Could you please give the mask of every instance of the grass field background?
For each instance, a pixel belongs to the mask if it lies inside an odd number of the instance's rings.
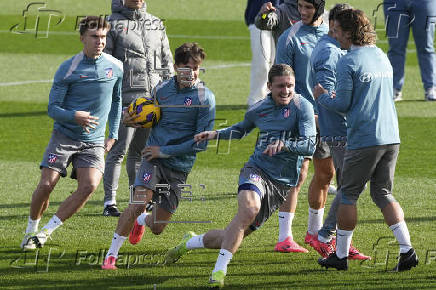
[[[167,288],[191,289],[204,287],[217,257],[217,250],[197,250],[169,268],[160,264],[167,248],[176,244],[187,229],[202,233],[211,228],[222,228],[230,221],[236,210],[236,189],[239,170],[252,152],[256,136],[255,132],[243,140],[229,143],[223,142],[217,147],[212,142],[207,152],[199,154],[197,162],[187,182],[193,186],[193,201],[182,201],[173,221],[210,221],[211,223],[171,224],[161,236],[153,236],[148,231],[139,245],[133,246],[126,242],[121,251],[119,270],[115,272],[100,271],[101,251],[108,248],[117,220],[101,216],[103,192],[101,185],[85,207],[53,234],[53,240],[37,253],[23,254],[18,247],[25,229],[31,195],[39,179],[39,163],[50,136],[53,121],[46,114],[51,80],[60,63],[79,51],[82,47],[74,28],[76,16],[90,14],[109,14],[110,1],[61,0],[47,1],[47,8],[60,11],[66,16],[62,23],[49,29],[54,32],[47,38],[35,38],[35,33],[17,34],[8,32],[12,26],[23,22],[22,11],[30,2],[11,0],[2,0],[0,15],[0,199],[0,288],[16,289],[29,288],[126,288],[162,289]],[[276,213],[258,232],[247,238],[229,266],[226,284],[230,288],[289,288],[384,289],[401,288],[436,289],[436,245],[435,238],[436,204],[435,155],[433,141],[435,135],[436,105],[425,101],[412,37],[408,47],[405,85],[403,93],[404,101],[397,104],[402,144],[395,178],[395,196],[403,206],[414,246],[420,258],[420,266],[407,273],[389,273],[384,270],[394,267],[397,250],[390,230],[384,225],[381,212],[373,205],[366,190],[359,201],[359,223],[353,238],[356,246],[365,253],[373,256],[374,260],[362,264],[352,261],[348,272],[327,271],[320,269],[316,262],[319,255],[312,250],[307,254],[279,254],[273,252],[278,232]],[[149,11],[165,20],[172,50],[185,41],[197,41],[207,50],[208,57],[204,64],[206,71],[201,77],[215,93],[217,102],[217,127],[223,127],[238,121],[243,117],[249,85],[250,46],[249,33],[243,21],[245,1],[222,0],[218,1],[190,0],[147,0]],[[299,243],[303,242],[307,224],[307,183],[301,192],[293,229],[294,237]],[[75,188],[76,182],[66,178],[61,180],[52,195],[50,206],[42,220],[41,227],[56,211],[58,206]],[[123,169],[118,196],[119,206],[123,210],[128,204],[127,177]],[[381,0],[359,1],[347,1],[372,16]],[[383,31],[381,11],[376,13],[378,26],[379,46],[386,50],[387,46]],[[35,14],[29,13],[28,23],[35,23]],[[329,7],[336,2],[327,1]]]

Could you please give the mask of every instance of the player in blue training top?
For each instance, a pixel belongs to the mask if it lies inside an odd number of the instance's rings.
[[[370,188],[371,198],[382,211],[385,221],[392,231],[400,246],[400,259],[394,270],[398,271],[409,270],[418,264],[417,256],[411,244],[409,232],[405,222],[403,210],[392,194],[393,180],[400,142],[397,116],[393,98],[393,73],[389,60],[382,50],[375,46],[376,34],[370,22],[363,12],[359,10],[348,9],[338,13],[334,22],[334,33],[342,48],[350,51],[337,62],[337,74],[336,97],[332,96],[319,84],[315,87],[314,94],[320,105],[346,115],[347,121],[347,146],[344,158],[341,193],[342,197],[337,213],[338,227],[337,233],[336,252],[317,262],[323,267],[333,267],[339,270],[348,270],[347,258],[354,228],[357,222],[357,212],[356,203],[367,182],[370,181]]]
[[[158,85],[153,92],[153,96],[161,107],[161,117],[157,125],[153,128],[143,151],[143,160],[137,174],[134,186],[131,193],[131,199],[128,207],[121,215],[109,249],[102,267],[104,269],[116,269],[116,262],[119,250],[129,234],[129,242],[136,245],[141,239],[146,225],[156,235],[161,233],[177,209],[181,195],[181,191],[189,173],[193,167],[197,152],[205,150],[207,145],[206,143],[198,145],[194,140],[194,135],[213,128],[215,116],[215,98],[213,94],[198,78],[200,66],[206,56],[204,50],[196,43],[186,43],[175,50],[175,66],[176,76]],[[151,199],[156,203],[151,214],[144,214],[146,205]],[[135,117],[125,119],[127,123]]]
[[[406,58],[406,53],[410,31],[412,27],[413,36],[416,46],[416,50],[423,84],[425,92],[425,99],[429,101],[436,101],[436,59],[434,45],[436,14],[436,0],[421,0],[417,1],[403,0],[383,0],[386,23],[386,32],[389,43],[388,57],[393,67],[393,79],[394,99],[397,101],[402,100],[402,88],[404,84],[405,75],[404,71]]]
[[[117,134],[121,115],[121,91],[123,71],[122,63],[111,56],[103,53],[106,41],[106,35],[110,28],[109,24],[102,18],[95,16],[88,16],[80,22],[80,39],[84,46],[83,51],[63,63],[56,73],[49,97],[48,115],[55,120],[53,132],[40,166],[42,170],[39,184],[33,194],[30,209],[30,214],[25,236],[21,244],[21,248],[28,250],[43,246],[54,230],[75,213],[82,208],[97,187],[104,171],[104,153],[109,151],[117,138]],[[72,178],[77,178],[78,184],[77,190],[62,203],[56,213],[38,233],[38,225],[43,213],[48,207],[50,195],[60,178],[67,175],[66,169],[71,162],[73,166]],[[106,121],[109,121],[109,137],[105,142]]]
[[[335,250],[336,217],[336,211],[341,198],[340,192],[342,167],[346,141],[346,120],[344,116],[318,105],[318,121],[320,138],[319,142],[326,144],[329,148],[335,169],[338,192],[333,201],[322,228],[314,235],[309,244],[319,253],[325,258]],[[336,65],[341,56],[345,55],[345,51],[341,50],[339,43],[335,40],[333,30],[334,19],[337,13],[343,10],[352,8],[347,4],[337,4],[329,11],[329,33],[320,39],[312,53],[311,58],[311,64],[314,76],[315,84],[320,83],[330,94],[335,90],[336,78]],[[371,257],[362,254],[351,244],[348,259],[354,259],[365,260]]]
[[[253,153],[241,171],[239,178],[238,197],[238,213],[224,230],[212,230],[197,236],[191,232],[186,234],[179,245],[169,250],[166,256],[166,263],[174,263],[184,254],[193,249],[202,248],[221,249],[209,282],[214,286],[223,286],[228,264],[244,238],[263,224],[284,201],[291,187],[297,184],[303,156],[313,154],[316,142],[315,120],[312,105],[300,95],[294,93],[295,77],[292,69],[289,65],[279,64],[272,67],[268,75],[268,87],[271,92],[266,99],[257,103],[246,112],[244,120],[225,129],[217,131],[208,131],[195,135],[196,142],[213,139],[239,139],[245,136],[255,128],[259,128],[260,134]]]
[[[323,16],[325,0],[298,0],[298,9],[301,15],[301,20],[288,29],[280,36],[277,47],[276,60],[276,64],[283,63],[288,64],[294,69],[296,77],[296,85],[295,90],[309,101],[314,107],[315,117],[317,117],[317,108],[312,94],[313,82],[313,76],[310,64],[310,59],[312,52],[320,38],[328,33],[328,27],[323,21]],[[331,180],[334,174],[334,169],[330,154],[329,147],[325,144],[319,142],[313,157],[314,169],[314,175],[310,184],[308,194],[309,207],[308,224],[308,229],[304,242],[309,243],[311,239],[321,227],[322,223],[323,211],[324,205]],[[292,190],[289,197],[279,210],[279,233],[278,242],[273,250],[283,252],[308,252],[307,250],[296,243],[293,239],[292,231],[291,227],[296,207],[299,191],[307,176],[309,162],[313,156],[307,156],[304,161],[302,166],[299,183]]]

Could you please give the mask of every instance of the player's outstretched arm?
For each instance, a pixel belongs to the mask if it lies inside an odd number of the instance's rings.
[[[203,141],[212,140],[212,139],[216,139],[218,134],[217,135],[217,131],[206,131],[199,133],[194,136],[194,140],[197,144]]]

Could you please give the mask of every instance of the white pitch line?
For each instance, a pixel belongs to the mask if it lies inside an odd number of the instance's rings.
[[[50,83],[53,81],[51,80],[31,80],[27,81],[11,82],[0,83],[0,86],[14,86],[30,84],[39,83]]]
[[[227,36],[205,35],[193,35],[173,34],[166,35],[170,38],[188,38],[209,39],[216,39],[237,40],[248,40],[251,38],[248,36]],[[78,31],[73,32],[61,31],[49,31],[48,35],[49,34],[56,35],[79,35]],[[38,35],[39,34],[42,39],[46,33],[46,31],[38,31]],[[12,33],[8,30],[0,30],[0,33]],[[35,34],[35,32],[33,31],[29,31],[25,33],[23,34]],[[21,34],[19,33],[13,33],[16,34]]]
[[[223,69],[237,67],[244,67],[251,66],[251,63],[242,63],[238,64],[228,64],[218,65],[207,67],[205,67],[206,71],[208,69]]]
[[[0,83],[0,87],[9,86],[15,86],[31,84],[40,83],[50,83],[53,81],[51,80],[28,80],[30,81],[26,81],[8,82]],[[236,67],[246,67],[252,65],[249,63],[240,63],[238,64],[225,64],[206,67],[205,68],[206,70],[211,69],[209,70],[218,69],[224,69]]]

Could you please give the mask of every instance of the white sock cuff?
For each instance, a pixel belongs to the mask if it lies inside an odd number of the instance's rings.
[[[116,205],[116,200],[114,199],[107,201],[104,202],[104,207],[111,205]]]
[[[351,236],[353,235],[353,231],[349,231],[345,230],[337,229],[337,235],[346,236]]]
[[[324,208],[316,209],[310,208],[309,206],[309,211],[308,209],[309,214],[319,214],[324,212]]]
[[[38,222],[39,223],[41,219],[41,218],[33,220],[29,215],[28,217],[28,222]]]
[[[53,215],[52,220],[54,222],[59,225],[61,225],[64,223],[59,219],[60,218],[55,215]]]
[[[406,224],[404,220],[396,224],[389,226],[389,228],[393,231],[400,227],[406,226]]]
[[[295,215],[295,213],[289,212],[279,212],[278,215],[280,219],[280,217],[283,218],[293,219]]]
[[[232,259],[233,254],[229,251],[225,249],[220,249],[220,254],[224,254],[225,257],[229,259]]]
[[[149,214],[145,213],[143,213],[137,217],[137,222],[140,226],[141,225],[145,226],[146,224],[146,219]]]
[[[189,249],[193,249],[204,248],[204,245],[203,238],[205,234],[200,234],[202,235],[198,235],[191,238],[186,242],[186,248]]]

